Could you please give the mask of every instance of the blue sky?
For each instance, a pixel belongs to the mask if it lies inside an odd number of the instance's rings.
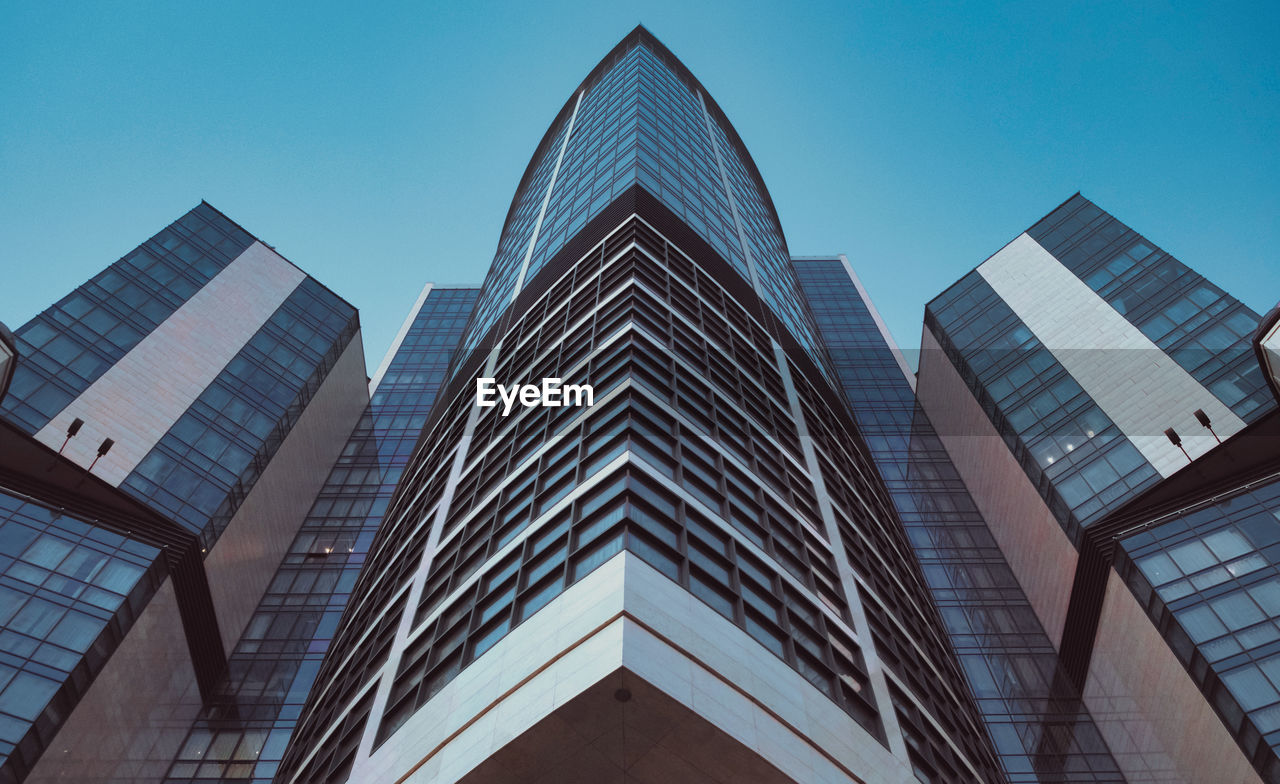
[[[590,68],[638,22],[647,25],[705,84],[740,132],[767,181],[795,255],[846,252],[903,347],[917,348],[924,303],[1078,190],[1261,312],[1280,300],[1280,4],[812,3],[407,3],[360,7],[347,3],[4,3],[0,42],[0,319],[16,327],[204,198],[360,308],[369,366],[375,367],[423,283],[479,282],[488,268],[513,190],[545,127]]]

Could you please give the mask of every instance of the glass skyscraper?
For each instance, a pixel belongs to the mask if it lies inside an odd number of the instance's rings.
[[[228,675],[204,706],[166,776],[165,782],[250,781],[264,784],[271,781],[373,541],[393,491],[434,400],[479,291],[473,288],[428,287],[372,381],[369,406],[356,426],[229,659]]]
[[[1129,776],[1168,780],[1280,780],[1280,679],[1268,674],[1280,665],[1276,569],[1280,524],[1277,404],[1255,345],[1261,317],[1078,193],[928,304],[917,393],[1061,657],[1068,678],[1083,695]]]
[[[845,257],[794,259],[795,269],[862,435],[894,501],[1001,760],[1008,782],[1125,782],[1124,777],[1076,690],[1065,676],[1055,650],[926,415],[916,402],[913,372],[891,337]]]
[[[1000,781],[1001,768],[903,527],[844,397],[796,275],[768,193],[746,149],[715,102],[672,54],[641,27],[625,38],[574,92],[538,147],[518,189],[457,358],[408,464],[278,773],[280,782],[553,780],[888,781]],[[594,386],[594,406],[520,407],[509,415],[476,405],[477,376],[512,385],[550,377]]]
[[[482,285],[425,287],[380,366],[367,379],[356,309],[204,202],[19,329],[0,328],[0,782],[339,784],[346,782],[744,782],[1089,784],[1280,781],[1280,307],[1262,317],[1077,193],[927,304],[919,372],[910,367],[845,256],[792,257],[765,181],[726,115],[688,68],[642,27],[606,54],[555,115],[519,182]],[[481,404],[488,383],[504,388],[498,406]],[[584,393],[549,401],[547,383]]]
[[[295,496],[319,484],[310,474],[332,462],[367,398],[356,310],[207,204],[201,204],[16,331],[17,360],[11,385],[0,406],[0,682],[0,780],[146,780],[153,755],[173,741],[170,722],[208,695],[226,667],[226,658],[279,560],[280,538],[302,521]]]

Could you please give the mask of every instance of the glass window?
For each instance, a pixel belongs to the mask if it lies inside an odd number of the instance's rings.
[[[1190,574],[1218,563],[1213,555],[1203,543],[1197,540],[1193,540],[1177,546],[1170,550],[1170,556],[1184,573]]]
[[[32,720],[42,711],[59,686],[58,682],[23,671],[19,671],[0,695],[0,710],[27,720]]]
[[[1182,624],[1193,641],[1197,643],[1220,636],[1226,633],[1227,629],[1207,605],[1199,605],[1179,614],[1178,619]]]
[[[1241,592],[1223,596],[1210,601],[1210,605],[1230,630],[1234,631],[1264,620],[1262,612],[1246,593]]]

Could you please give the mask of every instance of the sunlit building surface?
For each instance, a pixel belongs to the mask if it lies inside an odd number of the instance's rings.
[[[1257,314],[1084,197],[1075,195],[928,304],[917,393],[1061,658],[1131,780],[1280,781],[1280,626],[1280,547],[1280,421],[1265,366],[1268,329]]]
[[[398,338],[372,380],[369,406],[356,426],[229,659],[228,675],[206,702],[167,775],[166,782],[241,781],[270,782],[376,534],[396,483],[420,432],[475,301],[476,288],[428,287],[410,314]]]
[[[307,509],[298,498],[314,491],[368,399],[356,310],[207,204],[201,204],[16,331],[12,384],[0,404],[0,767],[0,780],[148,780],[184,733],[174,728],[195,710],[225,670],[226,659]]]

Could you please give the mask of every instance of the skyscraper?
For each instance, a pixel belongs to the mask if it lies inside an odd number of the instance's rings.
[[[165,781],[172,784],[218,780],[270,782],[379,526],[392,493],[433,402],[479,290],[473,288],[427,286],[370,383],[370,404],[347,442],[229,660],[228,677],[218,684],[176,755]]]
[[[637,27],[595,67],[556,115],[521,178],[482,286],[425,288],[372,380],[366,379],[356,310],[219,212],[203,203],[17,331],[0,328],[0,784],[7,782],[644,782],[1280,782],[1280,308],[1260,316],[1078,194],[928,304],[919,376],[911,370],[844,256],[792,258],[769,193],[740,137],[699,81],[647,31]]]
[[[279,782],[399,781],[999,781],[1000,767],[891,498],[854,421],[794,271],[773,204],[751,158],[722,111],[680,61],[640,27],[609,52],[567,101],[538,146],[517,190],[456,359],[406,468],[279,771]],[[552,378],[595,389],[591,406],[518,406],[510,413],[477,405],[477,377],[512,386]]]
[[[1259,359],[1265,357],[1258,315],[1079,194],[1075,195],[928,304],[917,393],[974,499],[1113,751],[1132,779],[1280,781],[1280,679],[1269,678],[1280,637],[1275,542],[1280,541],[1278,408]]]
[[[925,412],[918,406],[914,388],[915,376],[845,257],[793,259],[795,269],[861,433],[890,493],[907,533],[1010,782],[1125,782],[1125,778],[1076,689],[1067,678],[1055,650]]]
[[[162,772],[200,703],[225,673],[226,655],[244,628],[331,464],[368,399],[358,318],[352,307],[207,204],[201,204],[16,331],[16,372],[0,407],[0,642],[0,780],[145,780]]]

